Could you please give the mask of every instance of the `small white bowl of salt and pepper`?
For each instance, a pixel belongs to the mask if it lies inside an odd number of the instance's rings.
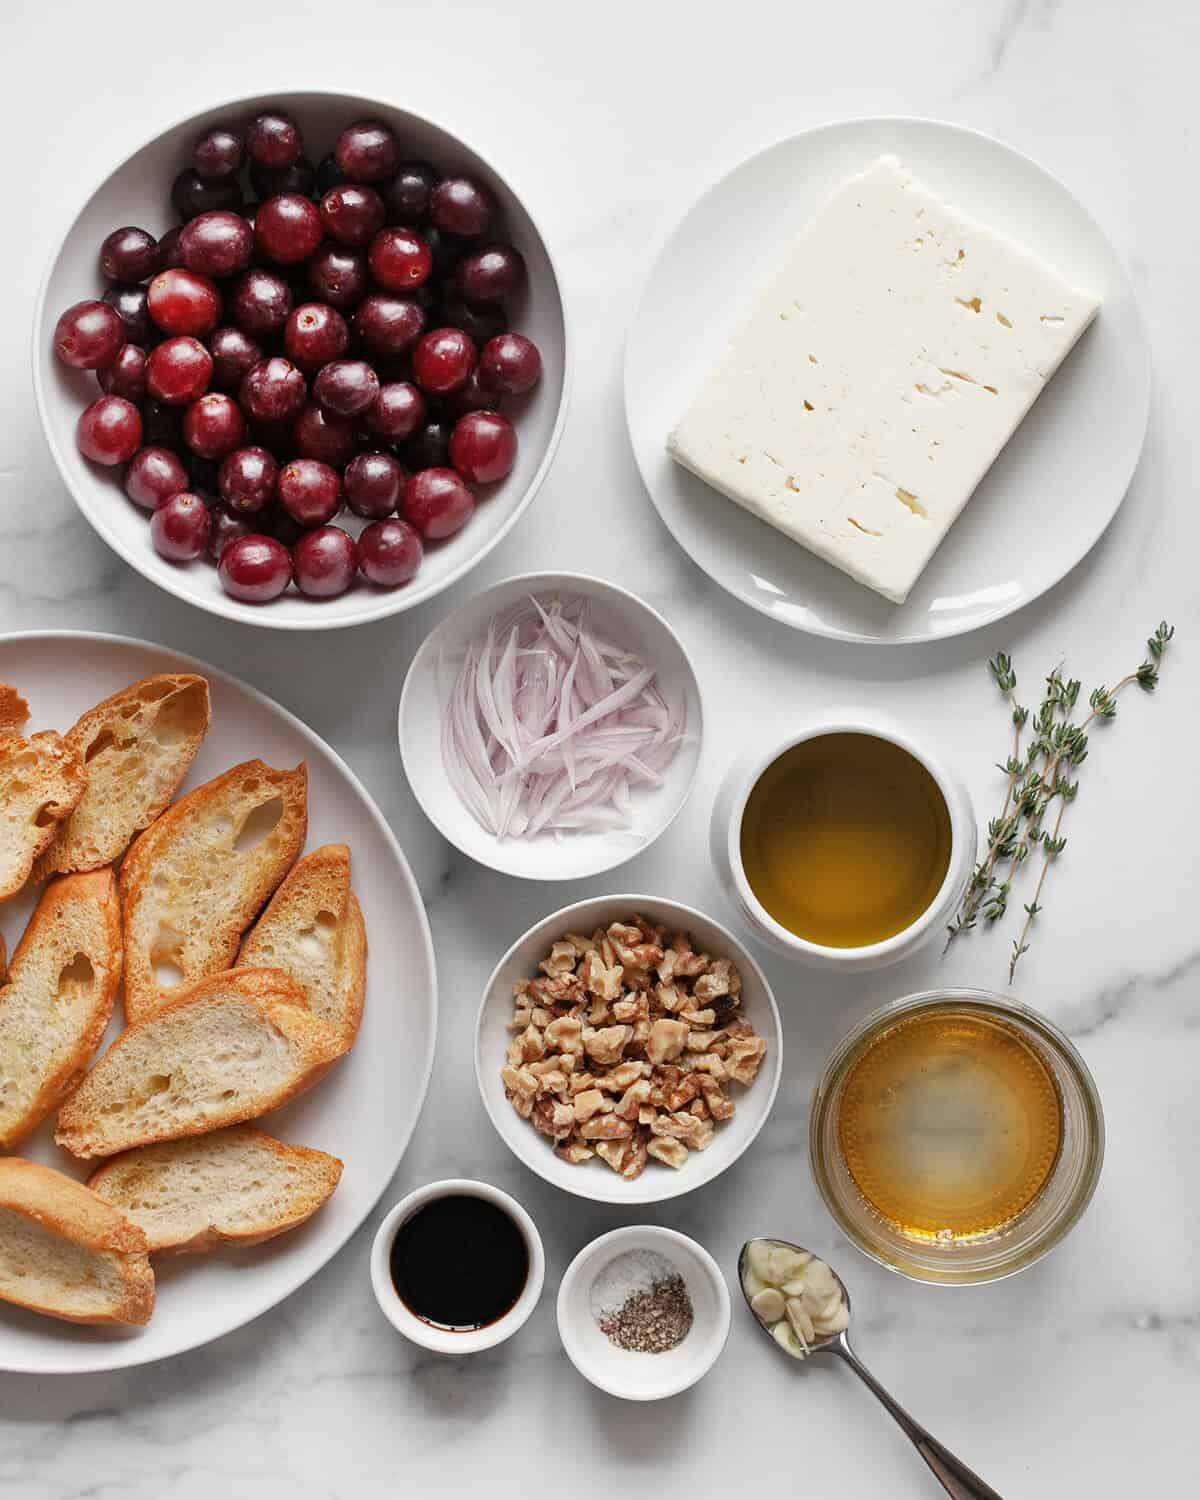
[[[592,1240],[574,1259],[561,1280],[557,1303],[557,1322],[564,1349],[576,1369],[595,1386],[622,1399],[648,1401],[673,1396],[693,1385],[709,1371],[725,1347],[731,1324],[730,1298],[725,1280],[712,1256],[695,1241],[675,1231],[655,1226],[628,1226]]]

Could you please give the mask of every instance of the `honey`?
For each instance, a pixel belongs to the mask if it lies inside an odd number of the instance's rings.
[[[884,941],[911,926],[931,905],[945,879],[951,856],[951,823],[946,801],[931,773],[906,750],[886,739],[864,733],[837,733],[818,736],[793,746],[768,767],[751,790],[742,820],[740,842],[743,870],[754,894],[773,919],[798,937],[829,948],[860,947]]]
[[[1034,1048],[1003,1023],[964,1007],[914,1014],[880,1033],[849,1067],[838,1102],[837,1129],[840,1148],[850,1175],[865,1201],[899,1232],[917,1239],[950,1242],[994,1234],[1032,1204],[1054,1171],[1062,1141],[1062,1108],[1054,1078]]]

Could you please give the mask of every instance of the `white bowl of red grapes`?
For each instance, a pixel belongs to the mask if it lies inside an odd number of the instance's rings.
[[[99,189],[71,228],[48,277],[37,318],[39,403],[55,458],[85,515],[123,558],[167,590],[220,614],[283,627],[318,628],[362,622],[413,606],[452,583],[496,544],[531,501],[551,461],[565,415],[565,336],[559,287],[542,237],[520,201],[482,158],[440,128],[401,110],[346,96],[309,94],[248,101],[178,125],[130,158]]]

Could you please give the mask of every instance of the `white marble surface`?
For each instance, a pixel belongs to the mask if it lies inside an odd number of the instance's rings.
[[[594,890],[654,890],[724,913],[705,854],[706,810],[723,767],[744,738],[833,701],[871,700],[919,725],[989,805],[1003,722],[983,669],[988,653],[1011,647],[1027,682],[1062,656],[1087,680],[1111,679],[1137,659],[1147,628],[1168,613],[1181,633],[1160,697],[1133,701],[1095,750],[1019,992],[1070,1030],[1096,1073],[1108,1115],[1109,1159],[1094,1207],[1071,1239],[1035,1271],[990,1289],[923,1290],[881,1273],[836,1239],[809,1180],[803,1149],[807,1098],[822,1055],[849,1022],[883,999],[943,977],[1000,986],[1006,938],[996,933],[881,974],[831,983],[767,960],[787,1025],[786,1081],[765,1136],[726,1178],[652,1216],[699,1237],[730,1271],[745,1233],[782,1231],[832,1255],[854,1289],[859,1350],[910,1407],[1010,1499],[1194,1492],[1200,1467],[1200,1178],[1200,1055],[1195,658],[1199,524],[1189,443],[1195,432],[1195,91],[1200,15],[1177,0],[960,0],[611,4],[598,10],[544,3],[209,4],[184,9],[115,0],[23,8],[9,19],[0,120],[7,289],[0,338],[0,630],[69,625],[150,637],[240,673],[312,722],[363,774],[406,846],[429,904],[442,972],[443,1025],[435,1079],[421,1125],[390,1193],[446,1173],[477,1173],[518,1194],[541,1224],[549,1259],[544,1305],[513,1344],[467,1363],[420,1356],[379,1318],[367,1284],[368,1227],[309,1287],[251,1327],[170,1364],[109,1377],[0,1380],[0,1487],[19,1500],[206,1500],[215,1493],[272,1500],[408,1493],[709,1495],[759,1482],[805,1493],[920,1500],[936,1488],[887,1419],[840,1368],[786,1369],[740,1316],[721,1364],[704,1384],[664,1408],[628,1408],[581,1383],[557,1346],[552,1291],[571,1254],[623,1215],[563,1198],[517,1165],[493,1136],[476,1097],[469,1050],[478,988],[499,951],[552,903]],[[29,393],[27,325],[41,268],[67,213],[112,161],[182,111],[277,83],[336,83],[426,108],[488,144],[536,199],[564,270],[579,353],[574,408],[557,465],[534,509],[474,579],[412,616],[324,639],[238,632],[162,595],[117,563],[76,514],[51,465]],[[772,138],[833,117],[892,112],[938,115],[992,132],[1045,161],[1087,201],[1126,259],[1144,304],[1157,372],[1150,441],[1126,505],[1094,554],[1049,597],[998,628],[932,647],[877,653],[811,641],[749,613],[709,585],[662,531],[633,471],[620,402],[621,337],[651,246],[713,174]],[[663,608],[695,650],[712,721],[699,786],[688,811],[658,846],[601,883],[551,890],[501,881],[456,856],[429,830],[404,787],[394,746],[394,708],[405,666],[424,632],[478,582],[549,565],[616,577]]]

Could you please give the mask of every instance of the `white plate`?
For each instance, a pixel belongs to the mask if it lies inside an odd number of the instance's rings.
[[[1045,169],[997,140],[950,124],[886,117],[832,123],[783,140],[745,161],[713,186],[676,227],[654,264],[631,329],[625,365],[626,412],[635,456],[654,505],[680,545],[719,585],[761,612],[814,635],[881,644],[921,641],[959,634],[1009,614],[1055,585],[1094,545],[1117,510],[1133,475],[1145,436],[1150,388],[1149,351],[1131,287],[1111,245],[1085,208]],[[1101,313],[1034,406],[963,512],[904,605],[891,605],[793,543],[667,459],[665,441],[727,339],[743,320],[758,287],[779,263],[789,243],[838,185],[887,151],[896,154],[926,186],[985,224],[1028,245],[1067,277],[1102,298]]]
[[[115,552],[157,586],[209,612],[246,623],[284,629],[319,630],[359,624],[410,609],[444,590],[482,560],[519,520],[544,481],[564,428],[570,381],[569,347],[558,278],[544,236],[508,178],[449,130],[408,111],[361,95],[319,91],[284,92],[223,103],[171,125],[118,164],[78,211],[45,275],[34,316],[33,350],[34,389],[47,440],[62,477],[85,517]],[[173,177],[189,162],[192,142],[210,126],[244,120],[273,103],[291,113],[302,127],[311,159],[320,160],[346,122],[367,116],[381,118],[394,128],[405,152],[445,171],[464,170],[492,192],[503,215],[504,235],[520,248],[527,264],[528,284],[509,309],[514,327],[535,340],[543,359],[543,375],[534,391],[510,404],[518,436],[518,457],[510,475],[480,494],[476,511],[458,534],[429,548],[413,582],[392,590],[372,588],[359,579],[345,594],[333,599],[308,599],[293,588],[267,605],[245,604],[224,594],[215,568],[205,560],[178,565],[161,558],[151,545],[147,514],[124,496],[119,473],[87,462],[78,451],[74,434],[80,413],[98,392],[95,374],[68,368],[53,356],[51,335],[64,308],[104,290],[97,265],[98,245],[115,226],[136,223],[159,235],[175,221],[168,196]],[[355,533],[362,527],[344,510],[336,521]]]
[[[430,633],[413,659],[402,690],[398,719],[399,744],[405,771],[418,803],[444,837],[475,860],[502,873],[535,880],[579,879],[609,870],[641,853],[669,827],[685,804],[695,782],[703,734],[702,707],[696,675],[681,641],[662,616],[632,593],[588,574],[532,573],[505,579],[469,600]],[[488,620],[531,595],[555,595],[587,597],[597,629],[636,653],[657,672],[657,685],[667,700],[684,709],[687,738],[663,773],[660,787],[636,789],[632,795],[636,836],[605,831],[499,839],[482,828],[463,803],[445,771],[441,747],[443,715],[458,663],[469,641],[486,628]]]
[[[718,921],[687,905],[643,894],[612,894],[578,902],[544,917],[513,944],[494,970],[484,990],[477,1022],[475,1060],[477,1081],[484,1106],[500,1137],[524,1164],[548,1182],[578,1197],[627,1207],[670,1200],[709,1183],[727,1169],[752,1145],[770,1114],[781,1078],[783,1038],[780,1016],[768,979],[745,945]],[[767,1042],[767,1052],[754,1082],[747,1088],[735,1084],[731,1090],[737,1112],[718,1126],[711,1144],[702,1152],[693,1152],[681,1168],[673,1169],[653,1159],[635,1181],[626,1182],[598,1159],[572,1165],[555,1155],[551,1142],[515,1113],[500,1078],[510,1034],[514,982],[532,977],[554,941],[569,931],[588,933],[636,913],[651,922],[689,933],[697,951],[732,960],[742,979],[742,1015]]]
[[[268,698],[205,664],[145,643],[111,636],[66,632],[0,638],[0,679],[14,685],[31,702],[31,728],[68,728],[84,709],[140,676],[162,671],[195,671],[207,676],[212,693],[212,726],[184,787],[195,786],[241,760],[257,756],[278,767],[307,761],[309,777],[309,848],[331,841],[346,842],[352,849],[354,887],[362,905],[370,943],[365,1016],[356,1046],[313,1090],[262,1123],[282,1138],[332,1152],[346,1162],[339,1188],[308,1224],[261,1247],[196,1256],[155,1257],[159,1301],[147,1327],[128,1331],[75,1326],[0,1303],[0,1370],[44,1374],[112,1370],[174,1355],[229,1333],[271,1308],[317,1273],[340,1249],[378,1201],[400,1162],[422,1107],[433,1059],[437,1005],[433,949],[423,904],[406,860],[380,811],[345,763],[302,723]],[[52,1119],[17,1151],[83,1179],[89,1168],[53,1146]],[[0,923],[11,954],[34,902],[27,894],[2,907]],[[119,1029],[120,999],[110,1037]]]

